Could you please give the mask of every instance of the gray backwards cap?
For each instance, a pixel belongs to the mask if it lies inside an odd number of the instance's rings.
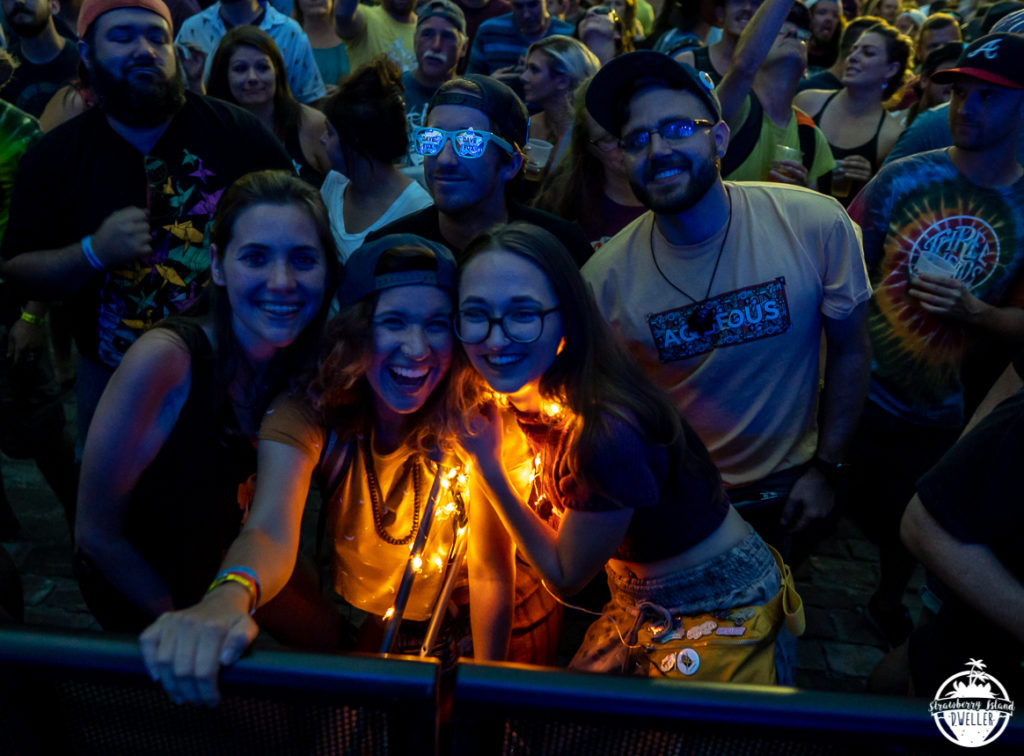
[[[445,83],[434,95],[428,104],[427,115],[437,106],[447,104],[463,106],[479,110],[489,117],[496,125],[500,136],[521,151],[526,145],[529,117],[526,107],[515,91],[505,84],[489,76],[480,74],[466,74]],[[459,90],[458,84],[468,82],[476,86],[467,88],[470,92],[479,89],[480,94],[471,94]]]
[[[448,21],[459,31],[464,34],[466,33],[466,22],[463,10],[451,0],[428,0],[417,7],[417,27],[429,18],[438,17]]]
[[[620,130],[625,120],[626,109],[633,94],[648,87],[660,87],[685,90],[696,96],[707,106],[715,122],[721,120],[721,108],[710,76],[661,52],[645,50],[617,56],[602,67],[592,80],[586,92],[586,108],[595,121],[613,136],[620,136]]]
[[[431,285],[454,293],[457,264],[451,251],[442,244],[414,234],[403,233],[387,235],[362,245],[346,261],[338,294],[338,300],[341,307],[346,307],[382,290],[407,285]],[[423,254],[391,261],[391,265],[379,270],[381,259],[384,254],[398,247],[415,247],[424,250]]]

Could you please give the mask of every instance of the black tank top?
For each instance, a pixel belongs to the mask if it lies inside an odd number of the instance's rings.
[[[703,71],[708,73],[716,87],[719,85],[724,77],[716,71],[711,61],[710,54],[710,48],[706,46],[702,46],[692,50],[694,61],[694,67],[699,71]]]
[[[879,167],[878,152],[878,141],[881,129],[884,124],[887,114],[884,109],[872,138],[857,147],[849,148],[841,148],[828,141],[833,157],[837,162],[848,156],[857,155],[864,157],[871,164],[872,174],[876,173]],[[812,116],[816,124],[821,128],[821,119],[830,102],[839,94],[841,90],[836,90],[826,99],[819,111]],[[823,193],[830,194],[831,190],[832,175],[830,172],[818,180],[818,189]],[[852,199],[863,186],[865,182],[854,182],[849,195],[848,199]]]

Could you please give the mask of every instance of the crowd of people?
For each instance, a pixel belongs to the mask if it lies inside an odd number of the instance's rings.
[[[554,665],[599,673],[790,685],[805,615],[790,572],[843,513],[880,544],[880,581],[863,612],[892,649],[870,680],[878,692],[926,695],[973,656],[1009,687],[1024,682],[1024,567],[1017,544],[1024,531],[1011,476],[1024,448],[1024,4],[833,0],[617,0],[606,5],[538,0],[295,0],[71,0],[2,0],[6,51],[0,53],[0,451],[35,462],[63,505],[74,539],[73,567],[87,605],[105,630],[138,633],[145,665],[176,702],[216,703],[217,675],[264,632],[286,646],[319,651],[378,650]],[[917,559],[927,568],[926,608],[915,624],[902,600]],[[18,519],[0,481],[0,541],[17,537]],[[598,617],[578,638],[563,620],[566,607]],[[77,431],[67,429],[60,395],[73,384]],[[319,510],[315,540],[300,539],[305,508]],[[0,619],[21,616],[3,585]]]

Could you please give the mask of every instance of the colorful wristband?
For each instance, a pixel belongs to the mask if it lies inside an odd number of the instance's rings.
[[[44,321],[44,316],[35,315],[23,310],[22,311],[20,317],[21,320],[33,325],[42,325]]]
[[[86,235],[80,242],[83,254],[92,268],[97,271],[105,271],[106,267],[102,261],[97,257],[93,250],[91,236]]]
[[[234,582],[246,588],[250,595],[250,605],[249,614],[252,615],[260,605],[261,593],[261,586],[255,572],[248,568],[242,567],[226,569],[217,575],[207,590],[207,594],[223,584],[229,582]]]

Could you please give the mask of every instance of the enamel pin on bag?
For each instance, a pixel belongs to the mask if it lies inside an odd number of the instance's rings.
[[[634,664],[647,665],[650,677],[666,677],[707,682],[734,682],[754,684],[776,684],[775,646],[778,633],[784,624],[794,636],[802,636],[806,625],[802,600],[795,589],[791,571],[774,548],[769,547],[781,574],[781,586],[777,594],[767,603],[696,615],[670,616],[663,608],[643,603],[634,631],[636,648],[631,657]]]

